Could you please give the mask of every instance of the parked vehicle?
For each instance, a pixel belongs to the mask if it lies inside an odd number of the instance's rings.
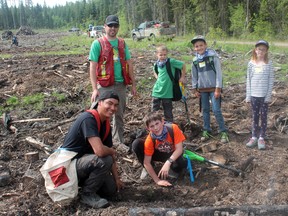
[[[69,32],[79,32],[80,30],[80,29],[76,27],[71,27],[73,28],[69,29]]]
[[[105,36],[105,31],[104,26],[93,26],[92,30],[90,32],[90,37],[93,37],[98,38],[103,36],[104,34]]]
[[[154,39],[157,37],[165,36],[171,38],[175,37],[176,35],[176,27],[172,26],[170,26],[169,22],[151,21],[147,21],[142,23],[138,26],[139,27],[132,30],[131,35],[134,41],[137,41],[146,38],[150,39]]]

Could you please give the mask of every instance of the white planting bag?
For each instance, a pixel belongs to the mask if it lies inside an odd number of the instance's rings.
[[[47,160],[41,168],[40,171],[45,180],[45,184],[46,190],[51,199],[55,202],[64,200],[66,201],[71,200],[77,196],[78,192],[78,181],[76,167],[76,160],[70,160],[78,153],[59,148],[54,153],[49,156]]]

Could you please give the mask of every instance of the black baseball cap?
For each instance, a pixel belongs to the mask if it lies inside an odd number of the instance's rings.
[[[267,46],[268,49],[269,47],[269,43],[267,41],[263,40],[260,40],[256,42],[255,47],[260,46],[258,45],[263,45]]]
[[[106,91],[101,94],[100,95],[98,99],[99,101],[111,98],[115,99],[119,101],[119,97],[117,93],[113,91]]]
[[[193,45],[198,41],[202,41],[206,43],[205,37],[201,35],[198,35],[194,37],[191,41],[191,42]]]
[[[102,92],[95,102],[93,102],[90,108],[91,109],[96,109],[98,105],[98,101],[104,101],[104,100],[112,98],[117,100],[120,101],[119,97],[117,93],[113,91],[104,91],[106,92]]]
[[[113,15],[109,15],[106,19],[105,23],[106,25],[115,24],[119,25],[119,18],[117,16]]]

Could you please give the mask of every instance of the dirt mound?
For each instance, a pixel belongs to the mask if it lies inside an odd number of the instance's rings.
[[[1,36],[2,40],[7,40],[12,39],[13,35],[12,31],[4,31]]]
[[[30,27],[26,26],[21,26],[17,32],[16,35],[35,35],[36,34]]]
[[[209,215],[238,215],[242,215],[269,215],[266,210],[271,206],[276,215],[285,215],[281,212],[287,208],[288,178],[287,153],[287,102],[288,84],[277,80],[273,92],[273,102],[269,105],[268,132],[267,140],[269,148],[264,152],[257,149],[246,149],[245,144],[250,135],[251,121],[251,114],[250,107],[245,104],[245,84],[240,84],[227,86],[224,93],[222,107],[224,117],[229,130],[230,143],[224,145],[219,142],[215,117],[211,117],[214,138],[207,142],[202,142],[199,135],[201,130],[202,122],[198,99],[192,97],[189,90],[187,96],[190,124],[187,119],[184,103],[180,102],[174,102],[175,120],[181,127],[187,138],[185,143],[186,149],[194,151],[208,159],[225,158],[226,165],[240,169],[248,158],[254,157],[253,162],[246,168],[243,176],[236,176],[231,171],[206,164],[192,161],[193,172],[195,181],[191,182],[189,172],[184,172],[179,179],[173,181],[173,187],[165,188],[156,186],[150,178],[140,180],[141,166],[137,161],[134,154],[129,154],[119,149],[117,158],[120,175],[126,186],[120,193],[121,200],[111,202],[111,206],[106,209],[94,210],[80,203],[77,199],[69,206],[59,203],[53,203],[46,193],[42,177],[39,170],[48,156],[43,148],[36,147],[27,140],[28,136],[54,150],[62,144],[69,127],[78,115],[89,107],[90,85],[87,59],[84,55],[56,56],[22,56],[21,53],[34,52],[56,51],[64,48],[57,46],[41,46],[47,39],[55,40],[64,34],[49,34],[26,37],[23,45],[15,50],[3,49],[2,53],[12,53],[12,58],[0,60],[0,100],[5,108],[8,97],[10,104],[15,103],[14,108],[9,111],[16,131],[7,131],[2,123],[0,127],[0,172],[9,178],[8,182],[0,188],[0,215],[125,215],[138,213],[144,215],[180,214],[184,213],[193,215],[197,209]],[[139,93],[137,97],[129,96],[127,109],[125,115],[125,136],[127,144],[131,143],[135,134],[143,128],[142,118],[150,109],[151,98],[150,93],[153,79],[147,79],[147,74],[151,73],[149,65],[155,60],[153,56],[154,50],[133,50],[133,55]],[[30,94],[44,93],[44,101],[42,105],[28,100],[25,108],[19,109],[13,96],[28,99]],[[31,161],[26,159],[25,154],[32,152],[39,152],[39,160]],[[32,119],[46,118],[42,121],[32,121]],[[61,100],[60,95],[66,96]],[[136,58],[140,56],[145,56],[145,58]]]

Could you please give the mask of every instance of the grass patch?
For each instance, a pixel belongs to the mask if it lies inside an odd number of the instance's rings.
[[[52,103],[48,106],[51,106],[54,102],[54,105],[58,105],[64,102],[65,102],[66,98],[67,98],[65,94],[61,93],[54,92],[49,96],[48,96],[43,93],[37,93],[32,95],[24,96],[20,98],[19,98],[15,96],[9,97],[0,107],[0,114],[1,116],[4,112],[13,110],[18,109],[25,109],[42,110],[44,106],[45,103]],[[53,98],[50,101],[49,98]]]

